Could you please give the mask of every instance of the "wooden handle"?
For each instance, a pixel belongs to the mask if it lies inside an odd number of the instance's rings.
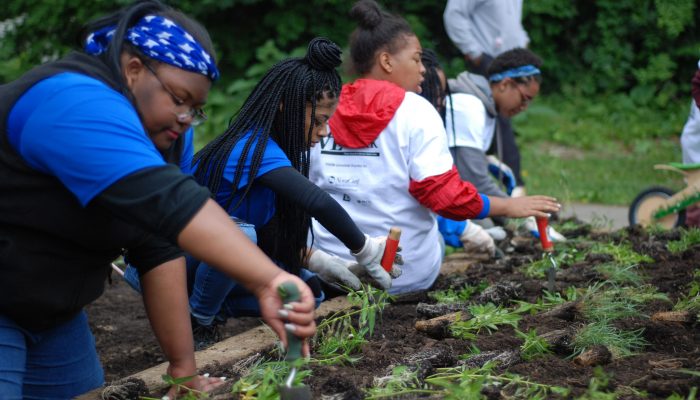
[[[401,234],[401,229],[397,227],[391,227],[386,241],[386,246],[382,257],[381,264],[385,271],[391,272],[396,255]]]

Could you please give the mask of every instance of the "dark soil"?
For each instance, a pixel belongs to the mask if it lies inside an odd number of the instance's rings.
[[[353,365],[313,367],[313,376],[306,379],[305,384],[311,387],[315,398],[360,399],[366,396],[364,390],[373,386],[376,378],[390,375],[393,366],[415,364],[424,354],[432,355],[419,363],[419,378],[435,373],[436,368],[457,366],[461,362],[459,356],[469,352],[474,345],[483,353],[517,350],[522,343],[511,326],[502,327],[491,334],[483,333],[474,341],[451,338],[437,338],[415,331],[414,324],[419,319],[425,319],[416,312],[417,302],[432,302],[423,293],[401,299],[386,308],[373,337],[361,350],[361,359]],[[615,326],[620,329],[632,330],[642,328],[649,345],[636,355],[615,359],[601,367],[610,378],[608,390],[627,387],[639,391],[646,391],[649,399],[664,399],[675,392],[686,397],[693,386],[700,387],[700,377],[676,372],[677,369],[700,371],[700,324],[669,323],[638,318],[617,321]],[[102,298],[88,309],[108,382],[124,377],[162,362],[163,358],[148,325],[139,296],[122,282],[115,281]],[[628,240],[636,251],[652,257],[654,262],[641,264],[640,268],[649,283],[668,295],[673,302],[686,292],[700,261],[700,245],[677,256],[666,251],[666,242],[680,238],[678,232],[652,236],[638,229],[629,229],[609,234],[590,233],[590,229],[582,228],[573,233],[601,242]],[[501,246],[507,257],[494,262],[474,264],[462,274],[439,278],[433,289],[458,288],[466,284],[520,283],[519,291],[501,293],[531,302],[541,295],[547,282],[525,277],[522,272],[523,266],[542,257],[535,240]],[[580,366],[573,362],[565,350],[555,349],[555,353],[530,361],[513,358],[506,370],[540,383],[570,387],[575,398],[585,392],[594,373],[594,367]],[[584,260],[561,265],[557,275],[557,291],[569,286],[586,287],[600,279],[593,269],[594,265],[610,261],[610,256],[603,254],[589,254]],[[573,329],[585,323],[581,316],[569,313],[558,317],[527,315],[519,322],[518,329],[525,332],[534,327],[540,335],[560,329]],[[228,321],[225,337],[239,333],[259,323],[255,318]],[[672,309],[672,303],[654,302],[646,305],[645,314]],[[629,395],[622,394],[617,398],[632,399],[641,398],[629,389]],[[235,377],[235,372],[224,370],[216,373]],[[488,398],[505,398],[497,392],[489,394]],[[586,250],[586,244],[575,245],[581,251]]]

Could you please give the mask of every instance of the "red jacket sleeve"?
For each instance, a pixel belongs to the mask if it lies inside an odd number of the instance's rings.
[[[455,166],[453,166],[451,170],[440,175],[432,176],[420,181],[411,181],[409,187],[409,192],[420,204],[446,218],[457,220],[461,220],[477,218],[483,218],[482,212],[485,205],[482,197],[471,183],[462,181]]]

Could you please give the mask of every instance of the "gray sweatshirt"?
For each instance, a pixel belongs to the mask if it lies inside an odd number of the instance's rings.
[[[529,38],[521,23],[522,13],[522,0],[448,0],[443,16],[446,31],[453,42],[464,54],[474,58],[484,54],[495,57],[504,52],[517,47],[526,47],[529,42]]]

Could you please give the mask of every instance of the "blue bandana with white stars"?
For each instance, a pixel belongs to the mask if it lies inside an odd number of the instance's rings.
[[[137,24],[127,30],[125,38],[146,55],[152,58],[188,71],[199,73],[208,77],[213,81],[218,80],[219,72],[211,57],[197,41],[186,31],[170,19],[155,15],[146,15]],[[116,29],[116,26],[108,26],[91,33],[87,37],[84,50],[89,54],[98,55],[106,51]]]

